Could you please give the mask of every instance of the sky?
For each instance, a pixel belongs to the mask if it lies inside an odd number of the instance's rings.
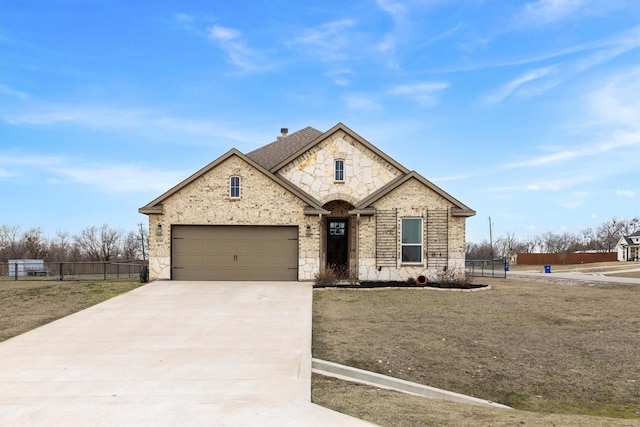
[[[238,0],[232,1],[0,0],[0,224],[39,228],[52,239],[58,230],[74,234],[89,226],[105,224],[129,232],[148,219],[136,210],[234,147],[245,153],[274,141],[283,126],[293,132],[309,125],[323,132],[341,122],[409,169],[414,170],[477,212],[467,220],[467,241],[478,242],[489,238],[489,217],[495,238],[512,232],[521,239],[547,233],[579,232],[614,217],[640,216],[640,0],[557,0],[511,1],[467,0],[356,0],[348,1]]]

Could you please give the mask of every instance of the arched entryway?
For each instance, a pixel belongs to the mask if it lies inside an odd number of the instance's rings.
[[[353,236],[355,232],[355,226],[348,212],[354,209],[353,205],[345,201],[340,200],[336,200],[327,203],[322,207],[331,213],[324,216],[324,266],[333,269],[341,276],[348,277],[352,261],[351,257]]]

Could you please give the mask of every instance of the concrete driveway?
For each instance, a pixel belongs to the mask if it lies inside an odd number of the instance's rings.
[[[292,282],[154,282],[143,287],[4,342],[0,344],[0,424],[9,426],[60,425],[127,426],[131,425],[160,426],[270,426],[357,426],[370,424],[310,403],[312,284]]]

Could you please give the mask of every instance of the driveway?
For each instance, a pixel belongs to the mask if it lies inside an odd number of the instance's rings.
[[[153,283],[9,340],[0,344],[0,424],[13,426],[60,425],[127,426],[131,425],[158,426],[194,425],[211,426],[357,426],[370,424],[310,403],[312,284],[295,282],[161,282]]]

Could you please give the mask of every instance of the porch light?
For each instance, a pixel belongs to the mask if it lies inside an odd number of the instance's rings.
[[[309,237],[311,236],[311,227],[308,223],[306,226],[306,236]]]
[[[160,224],[158,224],[155,231],[156,236],[161,236],[162,234],[162,225]]]

